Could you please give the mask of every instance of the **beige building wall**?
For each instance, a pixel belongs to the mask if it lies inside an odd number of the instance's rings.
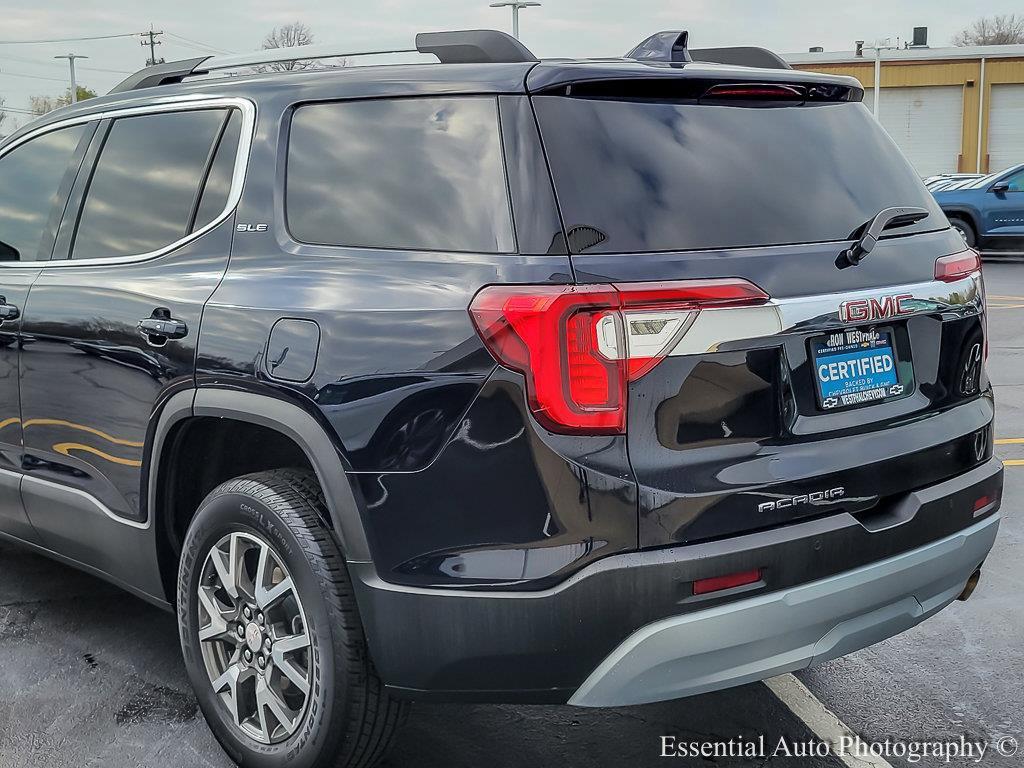
[[[989,172],[988,139],[988,113],[991,102],[991,89],[994,84],[1024,84],[1024,57],[985,59],[983,79],[981,59],[957,60],[883,61],[881,68],[881,87],[947,86],[958,85],[963,89],[963,119],[961,151],[957,168],[964,172]],[[863,62],[834,64],[795,64],[794,68],[850,76],[858,79],[867,92],[866,100],[870,103],[874,82],[874,61],[868,53]],[[979,115],[982,123],[979,131]]]

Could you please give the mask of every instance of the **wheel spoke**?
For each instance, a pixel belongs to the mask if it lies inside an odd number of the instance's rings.
[[[257,599],[267,583],[268,579],[268,571],[271,565],[270,561],[271,553],[268,547],[261,545],[258,558],[255,582],[255,592]]]
[[[290,660],[285,658],[285,654],[291,653],[308,648],[310,643],[307,633],[303,632],[295,635],[283,637],[275,642],[271,656],[274,664],[304,696],[310,691],[305,671],[301,669]]]
[[[307,633],[304,631],[298,634],[289,636],[284,636],[274,641],[274,654],[275,660],[280,655],[307,648],[311,644]]]
[[[257,720],[262,738],[267,744],[272,742],[271,730],[268,726],[266,707],[260,703],[260,695],[257,691]],[[256,686],[260,686],[259,681]]]
[[[201,587],[198,594],[201,605],[211,620],[205,627],[200,629],[198,634],[200,641],[220,640],[237,645],[238,639],[230,630],[225,614],[212,593],[213,589],[209,587]]]
[[[239,687],[241,682],[254,673],[237,663],[231,665],[220,677],[213,681],[214,692],[221,696],[225,699],[236,725],[240,726],[243,718],[243,714],[240,709]]]
[[[309,685],[304,672],[298,669],[291,661],[283,659],[277,660],[275,651],[275,665],[301,693],[304,696],[308,695],[309,689]]]
[[[210,558],[221,584],[229,596],[234,600],[238,600],[238,592],[235,578],[235,561],[232,555],[222,552],[219,548],[215,547],[210,554]]]
[[[258,578],[255,588],[255,600],[260,609],[265,611],[275,603],[293,590],[293,584],[291,579],[286,577],[279,583],[267,589],[265,586],[265,582]]]
[[[261,711],[261,723],[263,717],[262,712],[264,708],[269,709],[271,714],[290,735],[296,729],[298,717],[292,713],[276,692],[269,686],[264,678],[259,677],[256,684],[256,699],[257,709]]]

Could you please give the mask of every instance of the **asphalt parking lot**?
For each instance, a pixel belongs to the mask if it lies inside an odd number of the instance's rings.
[[[762,683],[666,704],[598,711],[561,707],[418,705],[386,765],[424,767],[556,765],[567,766],[663,765],[661,736],[676,736],[679,742],[765,738],[767,744],[807,742],[816,721],[806,713],[829,710],[866,741],[977,741],[991,744],[1010,737],[1021,741],[1021,752],[1006,758],[989,749],[981,764],[1015,766],[1024,763],[1024,657],[1021,640],[1024,630],[1024,525],[1017,511],[1024,496],[1024,262],[990,262],[985,265],[990,297],[990,372],[998,398],[997,452],[1007,462],[1003,528],[976,595],[968,603],[957,603],[918,628],[866,650],[796,675],[815,696],[803,710]],[[88,576],[6,545],[0,545],[0,768],[230,766],[199,714],[181,666],[173,617]],[[779,757],[770,758],[723,757],[677,761],[705,765],[842,766],[837,757]],[[976,758],[952,758],[950,765],[974,765]],[[888,757],[891,766],[910,765],[906,758]],[[918,765],[945,765],[943,759],[925,758]],[[881,762],[848,764],[884,766]]]

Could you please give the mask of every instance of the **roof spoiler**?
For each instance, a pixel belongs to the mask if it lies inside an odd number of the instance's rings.
[[[626,58],[642,61],[682,62],[697,61],[759,68],[782,69],[791,69],[791,66],[775,53],[764,48],[749,46],[708,48],[689,50],[688,45],[688,32],[676,30],[659,32],[649,37],[626,54]]]
[[[115,93],[182,82],[188,76],[244,67],[302,60],[412,53],[432,54],[442,63],[502,63],[537,62],[537,58],[515,38],[503,32],[491,30],[464,30],[457,31],[420,33],[415,36],[415,48],[397,48],[366,50],[344,50],[335,45],[311,45],[261,50],[253,53],[221,55],[175,61],[147,67],[131,75],[109,92]]]

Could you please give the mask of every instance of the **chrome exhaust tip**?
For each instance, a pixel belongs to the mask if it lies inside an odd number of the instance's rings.
[[[973,594],[981,578],[981,568],[979,567],[970,577],[967,581],[962,593],[959,595],[958,600],[963,601],[967,601]]]

